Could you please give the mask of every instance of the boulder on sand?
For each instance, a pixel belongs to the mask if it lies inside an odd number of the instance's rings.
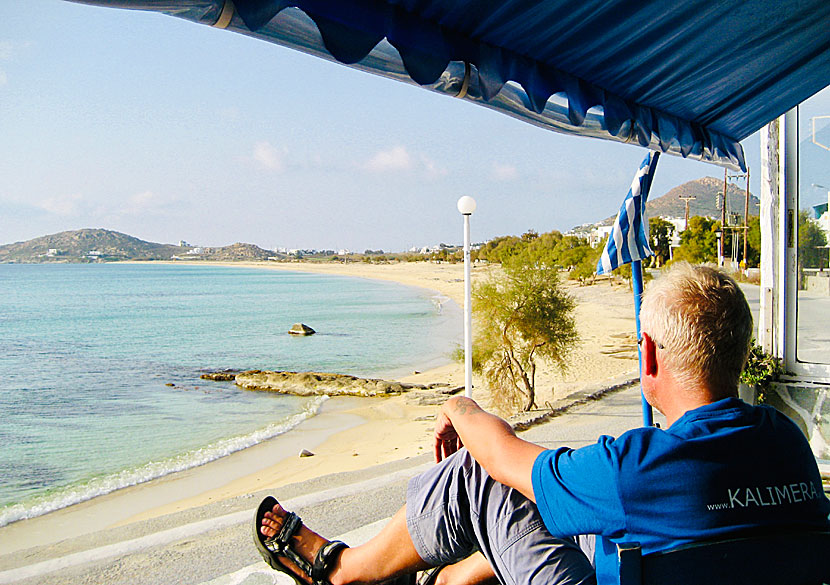
[[[314,329],[302,323],[295,323],[287,333],[294,335],[299,335],[303,336],[312,335],[316,333]]]

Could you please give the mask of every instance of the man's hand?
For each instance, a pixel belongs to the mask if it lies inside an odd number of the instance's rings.
[[[463,446],[462,442],[449,418],[442,409],[437,416],[434,435],[434,443],[435,461],[438,463],[447,457],[458,451]]]
[[[471,399],[459,396],[451,398],[442,407],[436,419],[434,438],[434,448],[436,463],[459,450],[464,445],[471,455],[496,481],[517,489],[531,500],[535,501],[532,488],[532,468],[536,457],[544,448],[517,437],[507,422],[481,409],[476,402]]]
[[[464,444],[453,423],[453,419],[458,420],[463,417],[485,413],[477,403],[470,398],[462,397],[454,397],[444,403],[436,419],[434,438],[435,459],[437,463],[461,449]]]

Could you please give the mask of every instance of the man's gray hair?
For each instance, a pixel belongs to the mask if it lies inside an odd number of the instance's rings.
[[[678,381],[690,386],[702,383],[722,394],[734,393],[747,358],[752,335],[752,317],[746,298],[734,279],[714,268],[679,262],[647,285],[641,306],[641,330],[664,347],[664,358]]]

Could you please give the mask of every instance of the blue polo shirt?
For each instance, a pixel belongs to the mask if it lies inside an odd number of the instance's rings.
[[[535,461],[532,474],[534,494],[546,527],[555,536],[598,534],[594,561],[599,585],[618,582],[616,542],[640,542],[644,554],[746,530],[781,527],[827,529],[830,504],[824,494],[815,459],[802,432],[790,419],[768,406],[752,407],[734,397],[688,411],[668,429],[640,428],[629,431],[615,439],[604,435],[593,445],[578,449],[563,448],[542,452]]]

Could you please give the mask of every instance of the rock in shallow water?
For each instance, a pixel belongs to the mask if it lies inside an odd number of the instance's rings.
[[[310,327],[302,323],[294,323],[288,333],[290,334],[303,336],[312,335],[316,333],[316,331]]]
[[[422,390],[445,388],[443,384],[428,385],[403,383],[395,381],[355,377],[350,375],[326,373],[305,372],[264,371],[255,370],[239,373],[236,377],[236,385],[249,390],[271,391],[302,396],[320,395],[339,396],[361,396],[365,397],[395,395],[415,389]]]

